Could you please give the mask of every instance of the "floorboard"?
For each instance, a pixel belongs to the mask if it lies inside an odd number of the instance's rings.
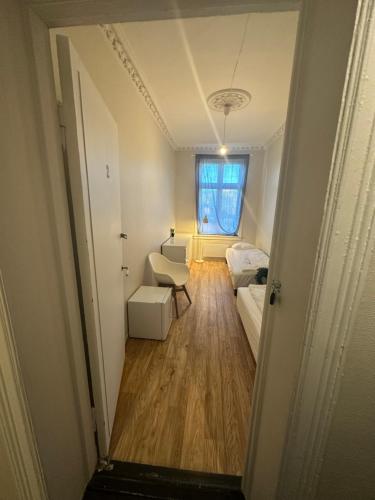
[[[167,340],[163,342],[137,339],[129,339],[126,346],[126,357],[111,444],[111,456],[116,460],[207,472],[238,475],[243,473],[250,418],[251,399],[255,374],[255,364],[235,305],[235,301],[226,263],[219,261],[207,261],[202,264],[192,263],[191,275],[187,286],[193,302],[190,307],[184,293],[178,293],[180,318],[173,321]]]

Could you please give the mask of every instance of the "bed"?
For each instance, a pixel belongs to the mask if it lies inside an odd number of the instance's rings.
[[[263,310],[265,298],[266,285],[250,285],[247,287],[242,287],[238,288],[237,299],[237,308],[243,324],[255,361],[257,361],[258,355],[259,342],[262,319]]]
[[[269,258],[266,253],[259,249],[254,247],[252,248],[240,249],[229,247],[226,251],[226,258],[230,275],[234,290],[236,290],[240,287],[245,287],[252,283],[255,283],[255,278],[258,268],[263,267],[268,267],[269,263]]]

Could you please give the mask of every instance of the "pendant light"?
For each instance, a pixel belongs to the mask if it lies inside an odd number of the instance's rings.
[[[249,104],[251,99],[251,94],[243,89],[233,88],[233,84],[245,42],[250,15],[248,13],[245,23],[243,33],[239,50],[232,75],[230,87],[228,88],[216,91],[208,96],[207,101],[208,105],[212,110],[222,112],[224,113],[223,132],[223,140],[219,150],[220,155],[226,156],[228,152],[228,147],[226,144],[226,123],[229,112],[241,110]]]

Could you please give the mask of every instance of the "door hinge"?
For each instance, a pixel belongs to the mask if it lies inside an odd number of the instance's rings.
[[[280,295],[281,291],[281,283],[279,280],[273,279],[271,285],[271,292],[269,300],[270,305],[272,305],[274,304],[277,297],[278,296]]]
[[[58,101],[57,104],[58,115],[59,121],[59,125],[61,126],[65,126],[63,112],[63,105],[61,101]]]
[[[61,143],[63,151],[65,154],[67,149],[66,142],[66,131],[65,126],[61,125],[60,126]]]
[[[58,102],[58,110],[59,124],[61,140],[62,147],[64,152],[66,152],[66,127],[64,123],[63,114],[63,110],[62,103]]]
[[[96,411],[95,407],[91,407],[92,423],[93,427],[93,431],[96,432],[97,432],[97,426]]]
[[[111,461],[109,456],[106,457],[102,457],[98,459],[97,470],[96,468],[97,472],[106,471],[111,471],[114,469],[114,465]]]

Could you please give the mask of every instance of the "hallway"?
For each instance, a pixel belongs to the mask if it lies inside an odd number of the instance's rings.
[[[112,459],[209,472],[242,475],[250,421],[250,405],[255,374],[255,364],[235,306],[235,301],[226,263],[216,261],[209,261],[202,264],[193,263],[188,287],[193,303],[190,308],[184,294],[178,294],[181,315],[179,320],[174,320],[167,340],[163,342],[129,339],[126,348],[126,358],[111,445]]]

